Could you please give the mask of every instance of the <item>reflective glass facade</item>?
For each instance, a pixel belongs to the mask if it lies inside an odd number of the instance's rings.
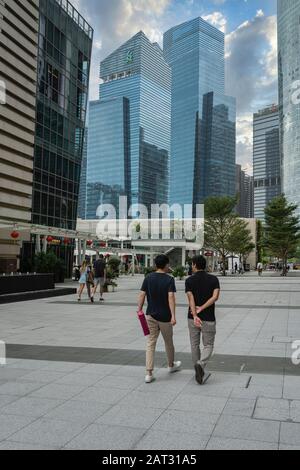
[[[78,217],[82,219],[85,219],[86,213],[86,201],[87,179],[87,156],[88,134],[88,128],[86,128],[85,131],[83,147],[83,152],[81,169],[80,186],[79,192],[78,211]]]
[[[95,219],[97,214],[97,209],[100,204],[113,204],[118,210],[118,205],[119,197],[130,194],[130,167],[129,154],[130,150],[129,131],[129,103],[127,98],[115,98],[115,99],[91,102],[89,108],[89,127],[88,150],[87,178],[86,219]]]
[[[82,159],[90,65],[93,31],[85,21],[67,0],[40,0],[40,14],[38,68],[37,107],[34,167],[33,200],[33,212],[32,219],[33,223],[75,230],[76,225],[81,167]]]
[[[279,72],[279,102],[280,124],[281,153],[282,165],[282,190],[290,201],[299,205],[298,212],[300,216],[300,102],[299,97],[300,81],[300,4],[299,0],[278,0],[278,50]]]
[[[100,87],[100,102],[91,104],[89,127],[87,189],[87,218],[94,218],[100,201],[112,202],[115,206],[118,194],[124,193],[128,196],[129,204],[142,203],[148,207],[153,203],[165,203],[168,199],[168,188],[170,145],[171,80],[170,68],[165,61],[160,47],[156,44],[152,44],[141,31],[115,51],[100,64],[100,75],[103,81]]]
[[[172,131],[170,185],[170,203],[193,204],[203,202],[206,197],[214,195],[233,195],[235,191],[235,124],[236,120],[235,99],[225,96],[224,34],[200,18],[196,19],[175,27],[164,34],[164,55],[166,60],[172,68]]]
[[[281,169],[280,154],[279,131],[279,121],[278,106],[273,105],[254,114],[253,127],[253,146],[254,182],[254,217],[263,221],[265,217],[264,210],[270,201],[281,194]]]

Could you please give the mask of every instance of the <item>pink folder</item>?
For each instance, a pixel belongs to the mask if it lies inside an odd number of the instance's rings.
[[[143,311],[139,311],[141,312],[138,312],[138,317],[140,321],[143,331],[143,332],[145,336],[149,336],[150,334],[150,332],[149,327],[147,322],[146,317]]]

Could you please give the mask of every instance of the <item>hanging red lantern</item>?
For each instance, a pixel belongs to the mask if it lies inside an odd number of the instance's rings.
[[[93,245],[93,241],[92,240],[88,240],[90,241],[87,241],[87,246],[91,247]]]
[[[16,240],[18,239],[20,235],[19,232],[15,231],[13,231],[10,235],[12,239]]]
[[[101,248],[105,248],[106,247],[106,243],[104,242],[100,242],[100,246]]]
[[[63,243],[64,241],[64,245],[69,245],[70,243],[70,239],[68,238],[64,238]]]
[[[53,237],[52,236],[48,236],[46,239],[49,244],[53,242]]]

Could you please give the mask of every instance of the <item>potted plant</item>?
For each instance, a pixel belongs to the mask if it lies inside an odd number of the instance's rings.
[[[106,282],[104,286],[104,291],[107,292],[115,292],[115,291],[118,286],[118,285],[115,281],[116,277],[117,277],[115,273],[110,269],[107,270],[106,278]]]
[[[183,280],[185,276],[185,272],[186,272],[184,267],[180,266],[177,266],[173,271],[173,275],[174,277],[180,279],[178,280]]]

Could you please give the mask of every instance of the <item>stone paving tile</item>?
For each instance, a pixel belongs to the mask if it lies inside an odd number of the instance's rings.
[[[44,415],[50,410],[59,406],[62,402],[61,400],[45,399],[38,398],[26,396],[17,400],[3,408],[1,411],[3,414],[24,416],[40,418]]]
[[[211,434],[220,416],[219,414],[206,413],[193,409],[188,412],[186,411],[170,410],[166,410],[155,423],[152,428],[154,430],[168,431],[172,430],[176,432],[196,434],[200,435],[204,437]]]
[[[293,422],[297,422],[300,423],[300,401],[298,400],[294,400],[290,402],[290,417]]]
[[[248,440],[237,439],[233,439],[217,438],[214,437],[209,440],[206,450],[278,450],[278,444],[273,444],[268,442]]]
[[[128,389],[124,390],[120,389],[109,389],[102,387],[90,387],[86,389],[75,397],[76,401],[89,401],[96,402],[105,403],[113,405],[118,403],[122,399],[128,395],[129,391]]]
[[[3,408],[4,408],[11,403],[15,402],[15,401],[19,400],[20,397],[19,396],[9,395],[0,395],[0,413],[1,413]]]
[[[246,417],[224,415],[220,419],[213,433],[213,437],[229,438],[247,440],[253,440],[265,442],[278,443],[279,439],[279,435],[280,423],[273,421],[254,420]]]
[[[227,398],[219,397],[204,396],[200,396],[189,394],[184,394],[182,393],[170,405],[170,409],[188,412],[192,410],[196,410],[199,412],[220,414],[224,409],[227,402]]]
[[[16,432],[21,429],[33,422],[35,418],[33,418],[22,416],[16,416],[10,415],[0,414],[0,441],[8,438]]]
[[[45,384],[36,382],[37,383],[31,382],[7,382],[7,383],[0,385],[0,395],[24,396],[41,388],[45,385]]]
[[[284,451],[299,451],[300,449],[300,445],[296,446],[291,445],[287,445],[281,444],[283,445],[279,445],[279,450]]]
[[[66,385],[70,385],[87,386],[85,387],[91,386],[95,384],[101,380],[101,375],[99,374],[91,374],[83,373],[76,371],[66,375],[64,373],[63,376],[59,378],[54,382],[57,384]]]
[[[108,376],[104,376],[106,377],[100,379],[97,383],[97,386],[105,388],[114,388],[126,390],[132,390],[139,389],[139,386],[143,386],[140,384],[144,384],[144,378],[142,377],[126,377]]]
[[[133,406],[138,406],[142,407],[143,406],[147,408],[160,408],[158,409],[166,408],[173,402],[178,393],[169,392],[165,394],[158,392],[154,392],[148,391],[150,392],[133,391],[122,399],[119,404],[124,407]],[[150,391],[151,389],[151,383],[150,385]]]
[[[15,451],[13,450],[20,451],[40,451],[55,450],[59,450],[59,447],[55,448],[56,447],[49,447],[45,445],[20,443],[7,440],[0,443],[0,450]]]
[[[20,379],[21,382],[37,382],[45,384],[48,384],[56,381],[65,376],[65,373],[51,371],[47,371],[39,369],[27,374]]]
[[[282,398],[282,387],[257,386],[251,386],[250,384],[249,388],[234,388],[231,394],[231,398],[254,399],[259,398],[257,397]]]
[[[30,424],[21,430],[12,435],[11,438],[14,442],[27,443],[58,447],[60,448],[81,432],[86,427],[85,423],[72,422],[72,424],[68,421],[46,419],[42,418]]]
[[[137,406],[131,406],[127,407],[116,405],[104,414],[98,419],[97,418],[96,424],[103,425],[111,425],[132,427],[136,428],[147,429],[151,427],[158,419],[165,410],[156,408],[149,408]]]
[[[140,440],[145,432],[145,430],[132,428],[128,427],[101,425],[92,424],[76,437],[69,442],[65,447],[65,449],[95,450],[129,450],[133,448],[136,443]]]
[[[209,435],[205,436],[194,435],[190,433],[164,432],[166,431],[153,430],[151,429],[142,438],[135,447],[136,450],[173,450],[177,451],[182,450],[204,450],[206,446],[210,436]]]
[[[11,381],[16,380],[28,374],[28,370],[27,369],[15,368],[17,369],[11,368],[2,367],[0,373],[0,379],[3,380]]]
[[[262,398],[258,398],[255,410],[253,417],[256,419],[268,420],[279,421],[286,421],[290,419],[290,404],[288,400],[280,399]]]
[[[64,385],[52,383],[43,386],[43,387],[36,390],[29,395],[33,397],[54,399],[63,400],[67,400],[72,398],[79,394],[88,387],[86,386]]]
[[[110,409],[112,405],[103,403],[82,401],[74,400],[70,400],[66,402],[48,412],[44,417],[46,419],[62,420],[65,421],[76,422],[90,424],[96,421],[96,420]]]
[[[280,445],[284,444],[296,446],[300,446],[300,424],[298,423],[282,423],[281,425],[280,440]]]
[[[229,399],[223,411],[223,415],[225,415],[251,417],[253,414],[256,403],[256,399],[236,399],[232,398],[230,399]]]

